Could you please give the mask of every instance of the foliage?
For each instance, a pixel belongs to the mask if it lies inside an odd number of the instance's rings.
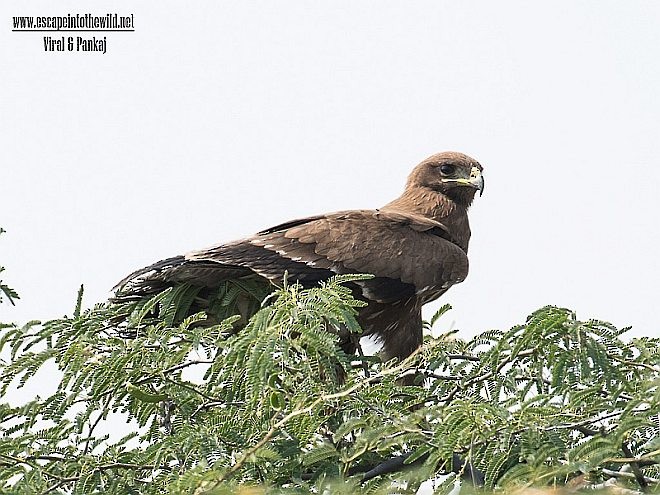
[[[457,470],[437,486],[436,494],[451,491],[455,479],[472,466],[485,476],[486,487],[497,490],[534,486],[600,487],[613,481],[632,490],[657,490],[660,467],[660,338],[623,339],[624,331],[602,321],[580,321],[572,311],[549,306],[534,312],[523,324],[506,331],[488,331],[466,342],[451,333],[427,339],[422,349],[402,363],[382,363],[375,357],[346,356],[338,347],[337,329],[359,330],[355,317],[359,305],[345,284],[356,277],[342,275],[313,290],[291,285],[275,291],[248,321],[240,313],[245,301],[262,297],[259,286],[228,284],[215,295],[223,320],[209,325],[202,313],[177,321],[178,309],[192,300],[188,289],[163,292],[146,303],[107,303],[82,311],[82,290],[72,316],[39,324],[3,325],[0,350],[10,358],[0,367],[0,393],[37,381],[53,362],[62,374],[56,391],[18,404],[0,403],[0,491],[7,493],[213,494],[236,493],[414,493],[424,480]],[[398,378],[413,373],[419,384],[405,387]]]
[[[3,300],[3,294],[11,304],[15,304],[14,299],[18,299],[19,297],[16,291],[5,284],[0,279],[0,304]],[[0,274],[6,269],[2,266],[0,266]],[[0,235],[6,232],[4,229],[0,228]]]

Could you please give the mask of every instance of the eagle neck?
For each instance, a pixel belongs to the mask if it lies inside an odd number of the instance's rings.
[[[471,234],[467,214],[467,207],[429,188],[419,187],[412,187],[406,189],[400,197],[384,206],[384,210],[390,209],[420,215],[441,223],[446,227],[459,246],[466,252]]]

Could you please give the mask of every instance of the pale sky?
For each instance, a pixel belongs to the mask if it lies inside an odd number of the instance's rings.
[[[86,306],[105,300],[112,286],[130,271],[168,256],[245,236],[285,220],[329,211],[379,207],[398,196],[412,167],[428,155],[443,150],[463,151],[483,163],[487,189],[471,210],[470,274],[465,282],[452,288],[431,310],[448,301],[454,308],[439,328],[457,327],[463,337],[524,322],[527,314],[547,304],[570,307],[583,319],[596,318],[634,328],[634,335],[658,336],[660,167],[660,1],[431,1],[307,1],[103,2],[102,8],[84,1],[2,1],[0,9],[0,225],[9,232],[0,237],[0,264],[8,269],[0,276],[21,294],[16,306],[0,304],[0,321],[22,322],[71,314],[79,284],[86,285]],[[43,33],[12,32],[12,16],[84,14],[134,14],[135,33],[106,33],[108,53],[44,52]]]

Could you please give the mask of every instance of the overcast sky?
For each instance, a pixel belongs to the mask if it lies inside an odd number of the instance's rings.
[[[336,210],[379,207],[398,196],[412,167],[431,153],[446,150],[463,151],[483,163],[487,189],[471,210],[470,276],[440,299],[455,307],[442,325],[459,328],[465,337],[490,328],[507,329],[544,304],[572,307],[581,318],[598,318],[634,328],[634,335],[657,335],[660,228],[658,224],[660,173],[660,1],[469,1],[195,2],[153,1],[101,3],[4,0],[0,6],[0,54],[0,225],[9,232],[0,238],[0,264],[8,269],[0,276],[21,294],[16,306],[0,305],[0,322],[45,319],[71,313],[79,284],[85,284],[87,306],[107,299],[111,287],[128,272],[162,258],[247,235],[288,219]],[[44,52],[43,33],[12,32],[12,16],[81,13],[135,15],[135,33],[106,33],[108,53]]]

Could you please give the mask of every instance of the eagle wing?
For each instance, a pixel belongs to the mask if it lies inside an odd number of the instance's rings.
[[[219,271],[232,267],[248,269],[275,282],[281,281],[286,271],[290,278],[305,284],[317,282],[335,274],[356,273],[368,273],[374,275],[375,279],[359,283],[366,298],[380,302],[389,302],[409,296],[435,292],[439,295],[450,286],[461,281],[468,275],[468,261],[466,253],[452,241],[451,235],[442,224],[424,217],[391,210],[356,210],[299,219],[267,229],[250,238],[189,253],[184,258],[186,264],[204,263],[205,268],[217,262]]]

